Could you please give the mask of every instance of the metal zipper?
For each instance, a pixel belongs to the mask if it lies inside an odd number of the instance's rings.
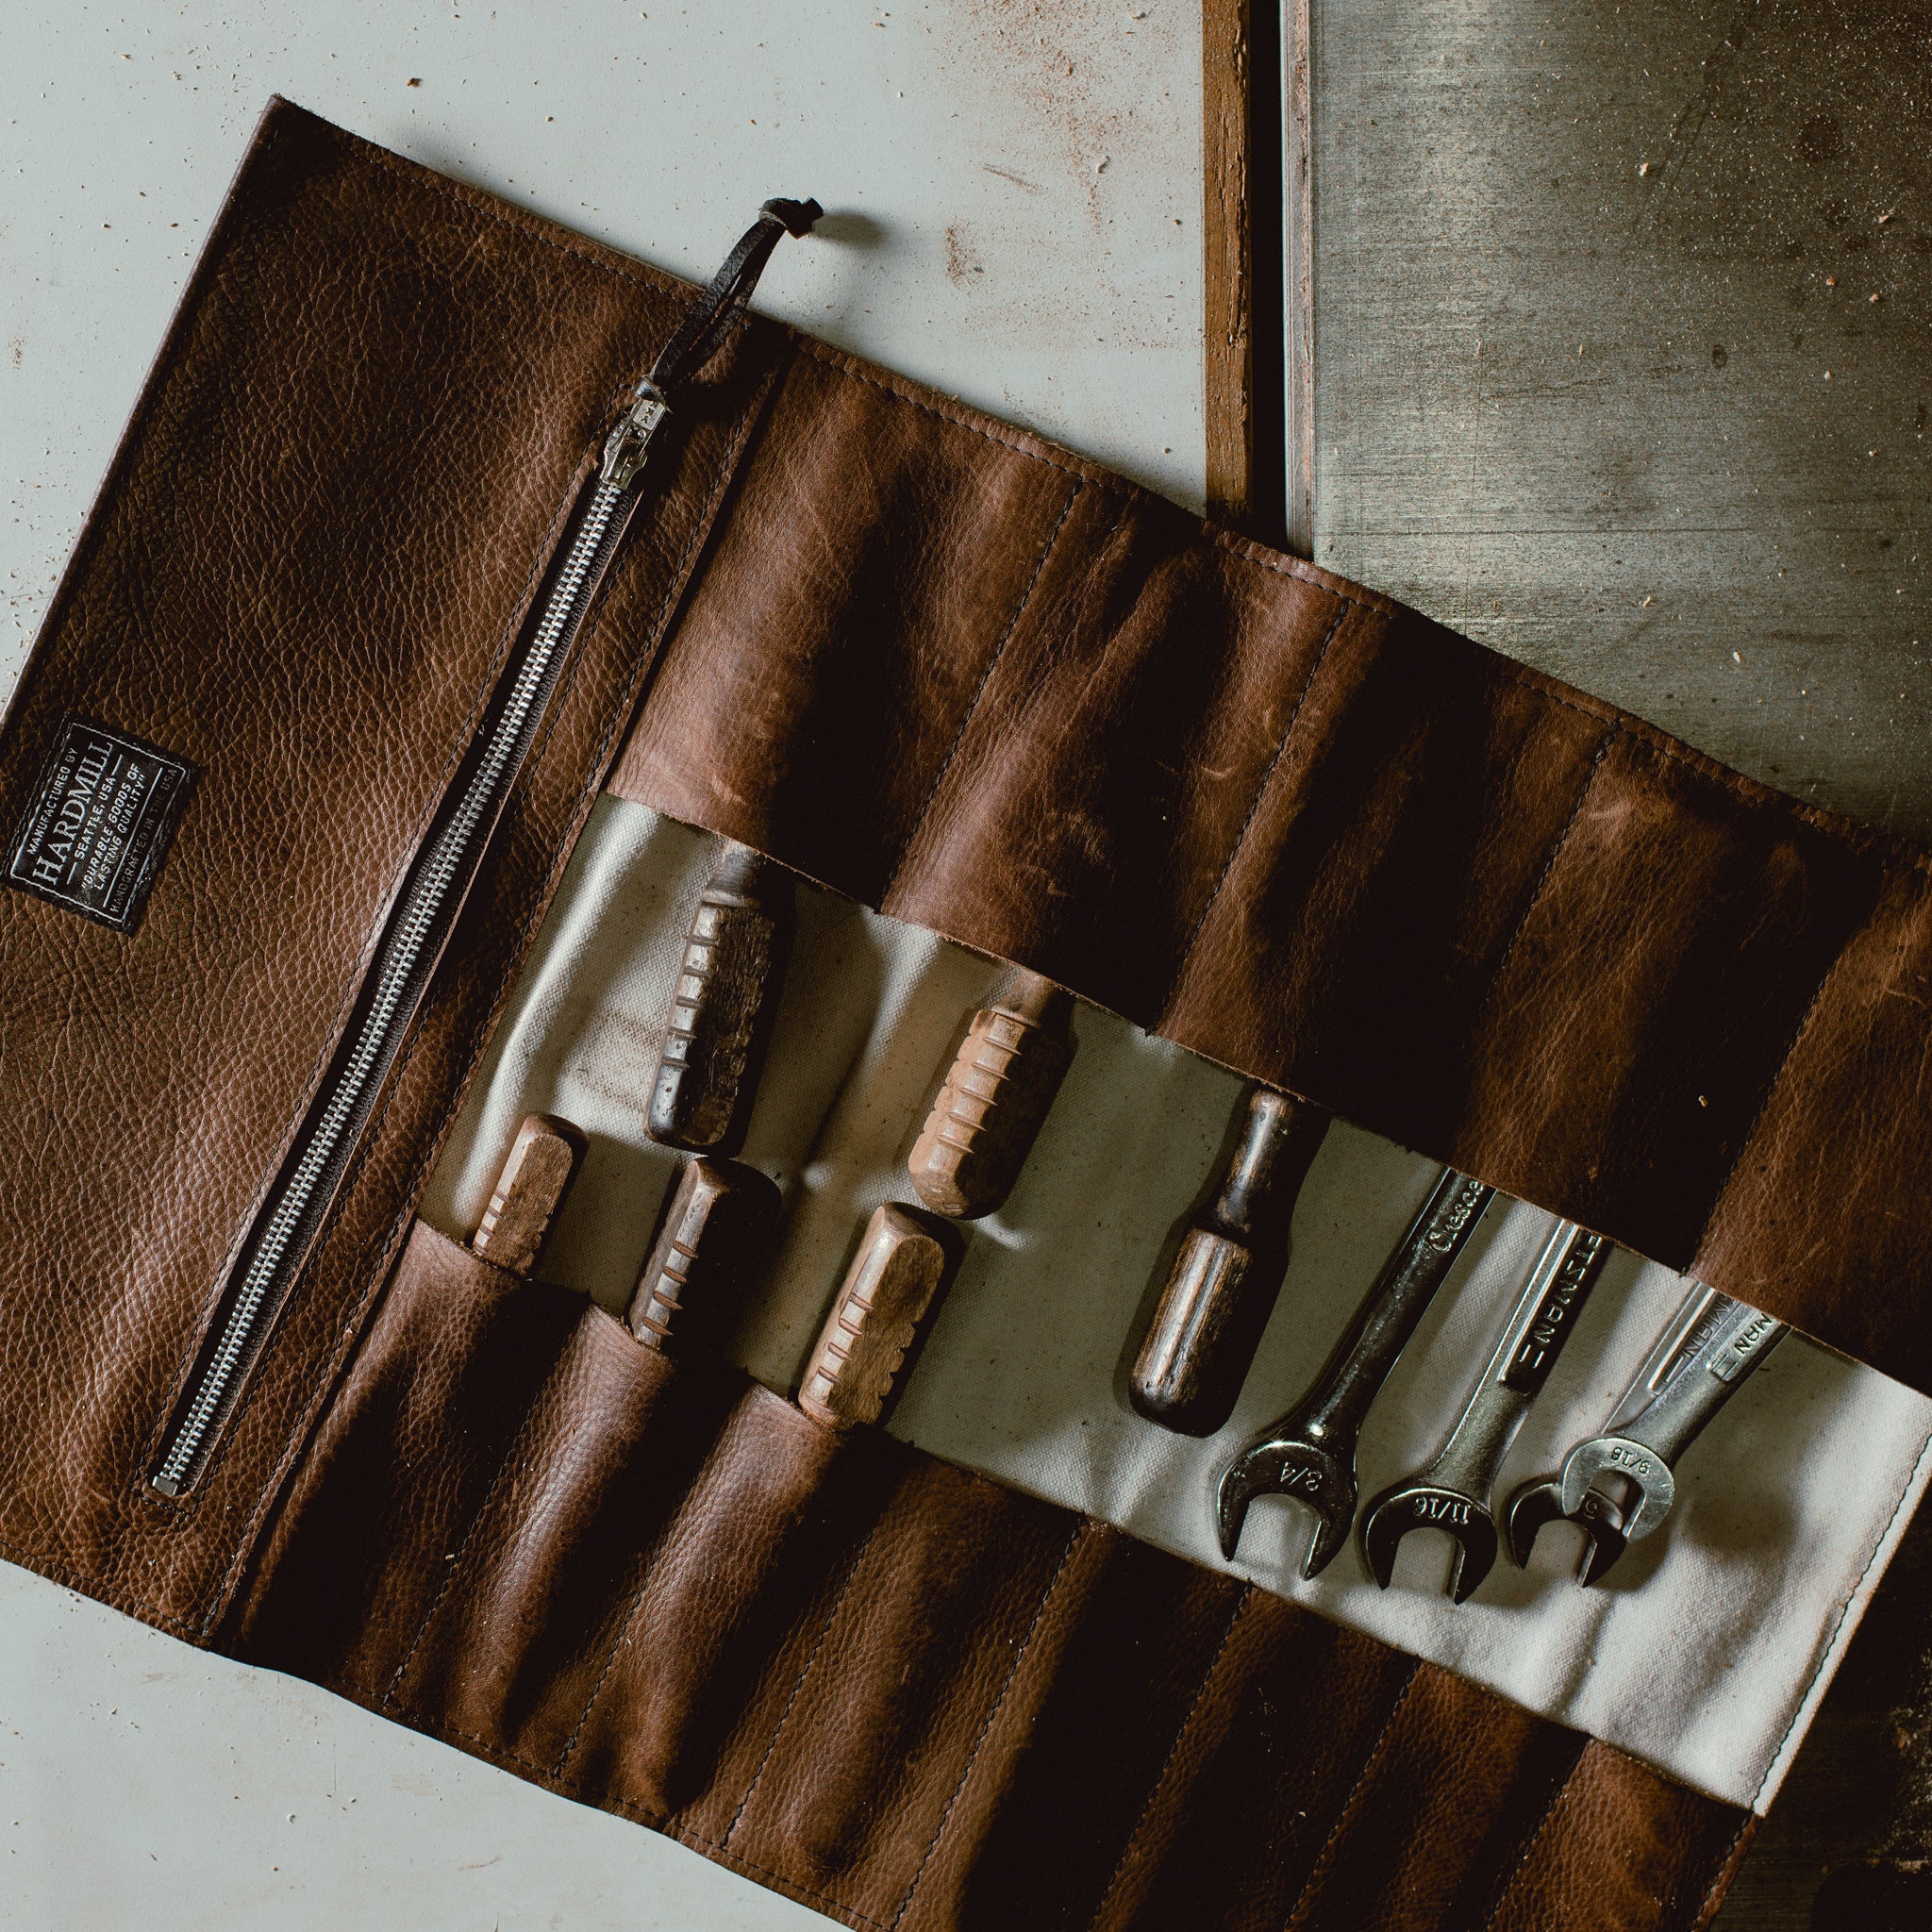
[[[715,354],[742,312],[778,238],[808,232],[822,212],[816,201],[768,201],[642,379],[606,441],[598,473],[529,638],[477,742],[472,746],[439,829],[415,861],[384,937],[350,1032],[242,1251],[244,1258],[148,1481],[161,1496],[179,1496],[196,1478],[270,1319],[304,1260],[415,1013],[449,928],[479,865],[503,803],[525,762],[566,653],[625,525],[654,437],[670,412],[669,398]]]
[[[497,811],[524,761],[562,658],[605,564],[655,432],[668,412],[662,399],[646,385],[607,442],[600,473],[508,691],[436,840],[406,887],[373,974],[374,993],[250,1245],[247,1262],[189,1398],[150,1481],[160,1495],[178,1496],[196,1472],[211,1430],[222,1415],[263,1318],[305,1254],[317,1211],[327,1201],[410,1019],[456,905],[474,874]]]

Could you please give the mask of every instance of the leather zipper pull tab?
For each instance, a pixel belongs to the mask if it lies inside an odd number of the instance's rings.
[[[669,412],[669,407],[646,377],[640,383],[625,412],[610,433],[604,449],[599,475],[602,483],[617,490],[628,489],[645,463],[653,437]]]
[[[654,436],[673,408],[675,391],[710,359],[742,313],[778,241],[787,235],[803,237],[824,213],[816,200],[774,198],[763,203],[757,222],[741,238],[638,386],[625,411],[607,441],[600,469],[600,481],[615,489],[627,489],[643,467]]]

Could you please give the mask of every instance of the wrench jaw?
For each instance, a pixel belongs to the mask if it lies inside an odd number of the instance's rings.
[[[1603,1436],[1578,1444],[1565,1460],[1560,1480],[1563,1513],[1574,1519],[1581,1512],[1586,1495],[1594,1492],[1600,1478],[1620,1478],[1635,1494],[1635,1507],[1619,1508],[1620,1529],[1624,1543],[1633,1542],[1654,1531],[1669,1513],[1674,1502],[1674,1479],[1670,1465],[1658,1452],[1628,1437]]]
[[[1494,1565],[1498,1548],[1497,1530],[1488,1508],[1475,1498],[1451,1489],[1418,1482],[1400,1485],[1384,1491],[1366,1510],[1359,1534],[1364,1561],[1381,1589],[1391,1588],[1397,1549],[1404,1537],[1414,1530],[1434,1529],[1446,1533],[1453,1541],[1455,1552],[1446,1592],[1459,1606],[1475,1591]]]
[[[1574,1519],[1585,1534],[1585,1550],[1576,1573],[1578,1585],[1585,1588],[1598,1581],[1622,1556],[1629,1541],[1619,1508],[1601,1491],[1588,1490]]]
[[[1513,1494],[1505,1514],[1505,1538],[1512,1559],[1519,1568],[1527,1570],[1539,1532],[1547,1524],[1560,1521],[1573,1521],[1583,1533],[1585,1546],[1575,1574],[1578,1585],[1586,1587],[1599,1580],[1621,1557],[1628,1543],[1617,1506],[1600,1491],[1586,1489],[1574,1514],[1563,1509],[1561,1478],[1553,1477],[1522,1485]]]
[[[1553,1477],[1523,1483],[1513,1493],[1504,1514],[1505,1541],[1511,1559],[1519,1569],[1528,1569],[1538,1536],[1551,1523],[1563,1520],[1560,1479]]]
[[[1303,1440],[1271,1436],[1254,1444],[1230,1465],[1220,1480],[1216,1499],[1217,1528],[1224,1557],[1233,1560],[1249,1506],[1257,1496],[1277,1495],[1307,1505],[1315,1519],[1315,1532],[1300,1571],[1305,1579],[1312,1579],[1328,1564],[1346,1541],[1355,1511],[1357,1492],[1353,1470],[1328,1449]]]

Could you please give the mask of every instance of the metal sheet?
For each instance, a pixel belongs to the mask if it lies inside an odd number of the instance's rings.
[[[1315,525],[1317,560],[1400,595],[1485,641],[1622,704],[1783,790],[1923,839],[1932,838],[1931,546],[1925,525],[1932,267],[1927,18],[1907,6],[1746,0],[1691,9],[1653,0],[1564,9],[1520,0],[1360,0],[1315,9]]]

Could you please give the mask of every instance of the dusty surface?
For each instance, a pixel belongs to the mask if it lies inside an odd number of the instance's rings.
[[[895,0],[890,6],[771,6],[759,0],[527,0],[514,7],[470,0],[327,0],[303,8],[283,0],[124,0],[112,8],[49,0],[8,8],[0,104],[0,691],[10,684],[223,192],[270,92],[279,91],[358,133],[701,281],[768,194],[815,194],[829,213],[813,238],[781,251],[759,288],[758,308],[1074,445],[1186,502],[1202,500],[1200,40],[1193,0]]]
[[[1932,838],[1932,551],[1926,521],[1932,304],[1932,15],[1922,6],[1768,0],[1701,6],[1370,1],[1316,10],[1318,559],[1415,602],[1461,629],[1619,702],[1781,788],[1924,838]]]

